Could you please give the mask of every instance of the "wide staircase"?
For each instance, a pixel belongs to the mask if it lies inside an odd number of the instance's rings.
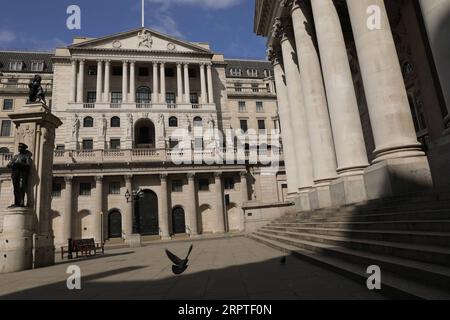
[[[353,279],[365,285],[368,278],[367,268],[372,265],[378,265],[381,269],[382,292],[388,296],[394,298],[450,299],[450,201],[439,194],[430,193],[397,198],[371,201],[361,204],[285,215],[249,236],[255,240],[292,255],[329,268]]]

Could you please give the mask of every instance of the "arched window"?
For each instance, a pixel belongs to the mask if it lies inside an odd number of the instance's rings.
[[[121,125],[120,118],[116,116],[111,118],[111,128],[120,128]]]
[[[4,147],[0,148],[0,154],[6,154],[10,153],[10,150],[8,148]]]
[[[83,121],[83,127],[87,128],[91,128],[94,127],[94,122],[93,118],[88,116],[89,117],[85,117]]]
[[[169,127],[178,127],[178,121],[176,117],[170,117],[169,120]]]
[[[194,120],[194,127],[201,127],[203,126],[202,119],[201,117],[195,117]]]
[[[138,88],[136,92],[136,102],[139,103],[150,103],[151,101],[151,90],[149,87],[145,86],[142,86]]]

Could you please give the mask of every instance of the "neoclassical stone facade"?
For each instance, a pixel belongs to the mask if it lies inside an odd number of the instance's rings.
[[[289,193],[303,211],[428,190],[433,187],[432,175],[444,188],[449,179],[442,177],[446,169],[442,168],[442,161],[449,157],[445,126],[448,118],[448,102],[444,98],[450,90],[444,79],[448,73],[442,58],[448,50],[449,44],[437,43],[430,33],[437,33],[438,26],[448,31],[449,1],[329,0],[299,1],[288,0],[278,1],[256,0],[255,33],[268,37],[268,55],[273,64],[277,89]],[[433,158],[432,153],[440,153]]]
[[[242,232],[245,228],[244,204],[249,203],[283,203],[287,196],[282,154],[279,149],[277,101],[271,64],[265,61],[229,60],[211,51],[208,44],[181,41],[148,29],[138,29],[97,39],[76,38],[73,44],[65,48],[57,48],[52,58],[53,72],[52,112],[64,122],[56,133],[53,173],[52,224],[56,246],[65,244],[69,238],[94,238],[134,244],[140,240],[167,239],[179,235],[196,236],[209,233]],[[215,135],[238,129],[255,132],[258,137],[267,136],[264,155],[273,161],[262,163],[257,156],[253,162],[253,145],[249,139],[238,145],[236,136],[226,137],[220,142]],[[9,175],[3,167],[0,205],[9,206],[11,187]],[[5,154],[2,158],[2,166],[6,165],[11,154]],[[5,73],[4,77],[14,77]]]

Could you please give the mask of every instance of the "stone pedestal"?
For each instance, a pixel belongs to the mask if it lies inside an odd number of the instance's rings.
[[[33,267],[33,237],[35,221],[35,214],[33,209],[29,208],[7,208],[2,213],[4,218],[3,223],[3,231],[0,235],[0,273],[7,273],[20,271],[30,269]]]
[[[358,203],[367,200],[367,195],[365,187],[364,175],[359,175],[344,176],[339,178],[331,183],[331,196],[332,206],[340,206],[350,204]]]
[[[433,184],[429,164],[427,159],[424,155],[423,157],[418,157],[391,159],[386,160],[375,164],[365,170],[365,182],[368,199],[373,199],[389,197],[402,195],[429,190],[433,188]]]
[[[297,196],[297,200],[295,202],[300,211],[310,211],[311,209],[310,196],[309,194],[311,190],[309,187],[308,189],[300,190]]]
[[[325,208],[331,207],[332,203],[331,196],[331,187],[329,183],[325,183],[323,184],[317,185],[309,192],[310,208],[312,210],[320,209]]]
[[[15,125],[15,153],[20,143],[26,144],[31,155],[32,161],[29,175],[25,201],[27,208],[7,208],[4,214],[4,228],[1,237],[0,253],[1,263],[0,272],[4,273],[24,270],[36,267],[42,267],[54,264],[55,256],[54,240],[51,225],[51,195],[53,179],[52,173],[53,167],[53,155],[55,147],[55,131],[62,123],[57,117],[52,114],[48,108],[40,103],[25,105],[16,112],[8,115]]]

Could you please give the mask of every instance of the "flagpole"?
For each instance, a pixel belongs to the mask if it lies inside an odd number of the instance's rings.
[[[142,28],[146,27],[145,26],[145,12],[144,14],[145,10],[145,0],[142,0]]]

